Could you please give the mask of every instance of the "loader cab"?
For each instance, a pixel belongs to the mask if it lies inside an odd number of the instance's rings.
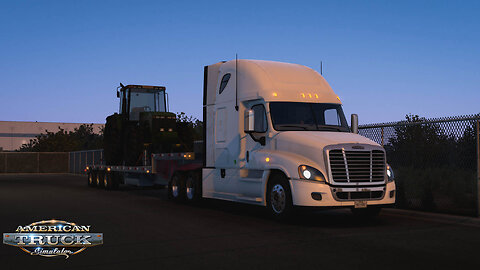
[[[125,86],[121,84],[120,89],[117,93],[117,95],[120,99],[119,113],[125,116],[130,121],[140,121],[140,113],[145,112],[167,112],[167,109],[166,88],[162,86],[129,85]]]

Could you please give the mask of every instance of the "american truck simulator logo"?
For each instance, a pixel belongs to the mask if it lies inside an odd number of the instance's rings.
[[[69,256],[77,254],[92,246],[103,244],[103,234],[90,232],[91,225],[79,225],[70,222],[55,220],[48,220],[36,222],[26,226],[18,226],[15,233],[3,233],[3,243],[9,245],[15,246],[32,255],[37,255],[45,257],[65,256],[66,260]]]

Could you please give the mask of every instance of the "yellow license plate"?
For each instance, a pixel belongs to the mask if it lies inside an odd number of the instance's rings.
[[[367,206],[367,201],[355,201],[354,203],[354,207],[357,208],[366,208]]]

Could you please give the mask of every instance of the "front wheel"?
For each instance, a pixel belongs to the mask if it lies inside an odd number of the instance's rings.
[[[276,219],[282,220],[286,219],[291,216],[293,210],[292,197],[290,187],[288,181],[284,176],[276,175],[269,183],[267,190],[267,206],[272,217]]]

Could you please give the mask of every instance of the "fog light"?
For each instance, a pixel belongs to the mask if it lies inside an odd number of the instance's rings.
[[[313,199],[318,201],[322,200],[322,195],[321,193],[313,192],[312,191],[311,195]]]
[[[389,193],[390,198],[393,198],[395,195],[395,190],[390,191],[390,195]]]

